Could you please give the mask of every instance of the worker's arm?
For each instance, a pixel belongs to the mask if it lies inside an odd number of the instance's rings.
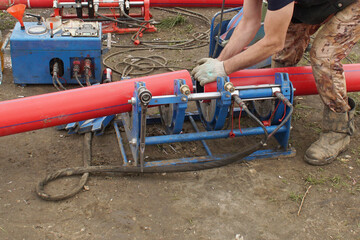
[[[244,8],[244,17],[245,23],[241,24],[234,35],[231,38],[231,44],[226,46],[225,52],[220,55],[218,59],[206,58],[200,60],[199,65],[193,69],[192,74],[197,81],[199,81],[202,86],[211,82],[216,81],[217,77],[224,77],[234,72],[254,65],[269,57],[275,53],[283,49],[286,37],[287,30],[293,14],[294,3],[292,2],[278,10],[268,10],[265,19],[264,24],[265,36],[255,44],[242,51],[244,47],[248,45],[255,35],[259,28],[261,11],[261,0],[247,0],[245,8]],[[250,37],[240,36],[243,35],[250,34]]]
[[[260,40],[243,51],[234,56],[223,61],[224,67],[226,74],[230,74],[234,72],[251,66],[258,63],[267,58],[271,56],[277,52],[283,49],[286,37],[287,30],[293,14],[294,2],[293,2],[278,10],[274,11],[268,10],[265,19],[264,24],[265,36]],[[221,61],[221,59],[217,59]]]
[[[243,16],[239,23],[235,29],[229,41],[226,45],[217,59],[220,61],[226,60],[241,52],[246,46],[248,46],[258,31],[261,25],[261,20],[262,0],[248,0],[244,1],[243,10]]]

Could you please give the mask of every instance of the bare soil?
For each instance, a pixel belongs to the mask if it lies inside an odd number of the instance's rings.
[[[86,190],[67,200],[56,202],[47,202],[38,198],[34,191],[35,185],[47,174],[61,168],[81,166],[83,135],[70,135],[52,128],[28,132],[0,138],[1,173],[0,178],[0,239],[8,240],[19,239],[178,239],[246,240],[311,239],[321,240],[325,239],[360,240],[360,137],[358,131],[354,135],[349,149],[330,165],[321,167],[310,166],[303,161],[304,152],[320,134],[322,105],[318,95],[296,98],[296,106],[292,122],[291,144],[297,151],[296,157],[238,163],[217,169],[195,172],[166,174],[134,175],[109,174],[105,175],[91,175]],[[122,160],[113,128],[109,128],[103,136],[94,137],[93,164],[121,164]],[[0,100],[13,99],[57,91],[51,86],[18,86],[13,84],[11,66],[7,61],[0,93]],[[162,50],[155,53],[166,57],[171,65],[191,69],[197,60],[208,55],[208,46],[192,50]],[[199,143],[187,143],[146,149],[146,155],[155,159],[204,154]],[[171,40],[189,37],[196,31],[205,31],[208,27],[197,20],[189,19],[186,24],[169,29],[160,29],[156,34],[145,33],[143,39],[166,39]],[[233,140],[210,141],[210,147],[219,152],[235,152],[241,147],[256,140]],[[77,178],[63,179],[49,185],[49,192],[63,192],[77,182]],[[210,18],[219,9],[193,9]],[[115,36],[118,43],[131,44],[130,35]],[[358,45],[351,54],[352,61],[359,62],[360,51]],[[160,20],[169,15],[157,10],[153,10],[154,19]],[[149,131],[158,132],[161,126],[152,126]],[[308,191],[298,216],[299,207],[307,189]],[[353,97],[359,102],[360,96],[352,92]],[[144,51],[140,55],[154,54]],[[115,74],[114,79],[119,81],[119,76]],[[358,114],[355,121],[360,121]],[[186,124],[185,129],[191,128]]]

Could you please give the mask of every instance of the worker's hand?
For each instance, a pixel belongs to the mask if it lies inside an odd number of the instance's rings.
[[[198,61],[198,66],[193,69],[191,73],[194,76],[195,80],[199,81],[201,86],[203,86],[208,83],[210,83],[216,81],[217,77],[223,77],[227,76],[226,72],[225,71],[223,62],[216,59],[210,58],[204,58]]]

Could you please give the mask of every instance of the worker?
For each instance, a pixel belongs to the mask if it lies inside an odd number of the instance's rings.
[[[322,128],[322,132],[319,139],[310,146],[305,153],[304,160],[308,163],[314,165],[323,165],[331,163],[340,153],[346,150],[350,142],[350,137],[354,131],[354,124],[355,102],[347,96],[345,79],[341,60],[347,56],[352,48],[360,39],[360,0],[322,0],[318,1],[310,0],[268,0],[268,8],[264,22],[265,34],[263,38],[251,46],[247,47],[256,34],[261,25],[261,12],[262,0],[244,0],[243,11],[243,18],[236,28],[228,43],[217,59],[209,58],[200,59],[198,66],[193,69],[192,74],[201,85],[216,81],[217,77],[222,77],[254,65],[271,56],[274,67],[294,66],[299,62],[310,41],[310,36],[317,32],[310,51],[311,64],[318,92],[324,105]]]

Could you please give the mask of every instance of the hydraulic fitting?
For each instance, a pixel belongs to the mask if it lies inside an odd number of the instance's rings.
[[[103,83],[108,83],[112,82],[112,70],[110,68],[106,68],[104,71],[103,76]]]
[[[75,77],[75,73],[76,74],[78,75],[80,72],[80,64],[81,64],[79,60],[74,60],[73,63],[73,72]]]
[[[87,86],[91,86],[90,79],[92,75],[91,66],[91,60],[88,58],[84,60],[84,71],[86,84]]]
[[[232,93],[235,91],[235,87],[234,87],[233,83],[229,82],[226,82],[224,85],[224,89],[229,92]]]
[[[84,68],[85,74],[89,76],[89,79],[92,75],[91,68],[91,59],[88,58],[84,60]]]
[[[55,62],[53,65],[53,69],[51,70],[53,70],[52,74],[54,75],[52,76],[58,76],[59,74],[59,66],[58,62]]]
[[[180,92],[184,95],[189,96],[191,93],[191,91],[188,85],[185,84],[180,87]]]

